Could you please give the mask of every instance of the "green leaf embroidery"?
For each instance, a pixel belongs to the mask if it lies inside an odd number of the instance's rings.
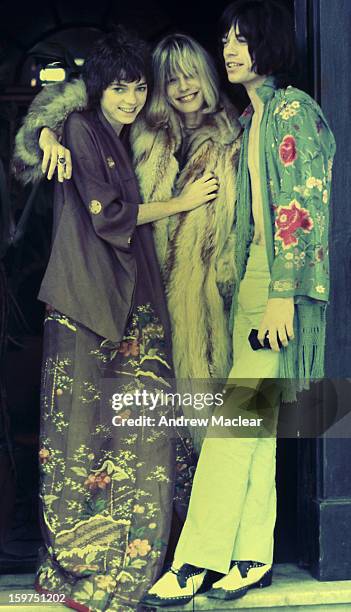
[[[54,501],[58,499],[58,496],[54,495],[45,495],[44,497],[44,501],[47,505],[51,505]]]
[[[121,468],[119,468],[117,467],[112,477],[112,480],[121,481],[129,478],[128,474]]]
[[[148,564],[146,560],[139,559],[135,559],[130,563],[130,567],[137,568],[135,569],[140,569]]]
[[[94,593],[94,599],[100,601],[108,598],[109,594],[101,590],[99,590]]]
[[[79,476],[83,477],[87,477],[88,475],[87,471],[85,468],[79,467],[71,467],[71,471],[72,471]]]

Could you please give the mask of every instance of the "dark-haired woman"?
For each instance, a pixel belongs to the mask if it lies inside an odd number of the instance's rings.
[[[149,57],[145,43],[121,30],[106,36],[96,44],[85,64],[84,79],[88,95],[89,110],[72,113],[65,124],[63,143],[71,152],[74,168],[73,180],[55,185],[53,245],[50,258],[38,298],[50,305],[45,321],[42,380],[41,445],[40,451],[42,520],[45,547],[43,551],[36,586],[39,591],[61,594],[63,603],[78,610],[129,610],[135,606],[162,566],[169,531],[174,490],[175,447],[162,431],[145,428],[130,430],[122,424],[122,419],[149,416],[148,407],[141,408],[136,400],[115,414],[111,401],[112,393],[131,394],[144,389],[167,390],[172,373],[170,332],[164,296],[149,222],[173,213],[192,209],[214,199],[218,182],[209,175],[195,181],[169,202],[140,205],[141,199],[125,141],[127,128],[142,110],[146,100]],[[59,157],[58,164],[64,166],[65,160]]]

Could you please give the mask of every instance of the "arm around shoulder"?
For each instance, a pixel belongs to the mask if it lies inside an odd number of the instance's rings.
[[[41,169],[42,152],[39,146],[40,133],[43,127],[48,127],[61,137],[63,126],[67,118],[73,111],[85,108],[87,102],[86,89],[83,81],[79,79],[72,82],[46,85],[33,101],[25,118],[22,126],[16,136],[13,164],[13,169],[17,178],[25,183],[36,182],[43,177]]]

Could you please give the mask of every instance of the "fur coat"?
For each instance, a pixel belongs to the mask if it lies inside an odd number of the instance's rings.
[[[236,194],[236,167],[239,148],[238,129],[235,117],[230,117],[225,109],[213,115],[207,115],[203,125],[190,133],[185,158],[180,170],[177,153],[180,148],[182,136],[181,128],[150,130],[139,120],[132,131],[131,141],[135,167],[144,201],[166,201],[178,194],[187,183],[211,171],[218,177],[220,186],[216,200],[192,211],[171,216],[154,223],[154,237],[159,260],[165,283],[173,333],[173,350],[175,370],[178,378],[191,378],[226,377],[231,365],[231,339],[228,326],[228,318],[235,280],[234,263],[234,236],[233,229]]]
[[[236,278],[234,266],[234,216],[236,197],[236,173],[240,144],[240,127],[234,111],[227,102],[221,111],[206,115],[202,126],[192,131],[188,139],[186,155],[180,167],[178,154],[183,136],[180,127],[175,126],[171,129],[151,129],[143,119],[138,119],[131,129],[131,142],[135,169],[144,202],[165,201],[178,194],[187,183],[211,171],[219,178],[218,197],[214,201],[189,212],[177,214],[153,223],[155,244],[165,284],[172,327],[174,365],[177,378],[189,379],[226,378],[231,366],[231,335],[229,331],[229,314]],[[65,119],[72,111],[86,107],[86,92],[81,80],[66,84],[46,86],[32,104],[22,127],[17,136],[14,160],[15,171],[26,183],[42,178],[40,166],[42,155],[38,145],[39,130],[46,125],[60,134]]]

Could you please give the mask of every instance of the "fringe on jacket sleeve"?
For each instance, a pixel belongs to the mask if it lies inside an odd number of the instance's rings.
[[[24,184],[37,182],[42,179],[43,175],[41,171],[42,152],[38,143],[41,129],[46,126],[53,130],[61,138],[63,125],[68,116],[74,111],[83,110],[87,104],[87,96],[84,82],[79,79],[72,82],[47,85],[42,90],[34,99],[19,131],[16,136],[14,154],[12,162],[12,170],[15,176]]]

